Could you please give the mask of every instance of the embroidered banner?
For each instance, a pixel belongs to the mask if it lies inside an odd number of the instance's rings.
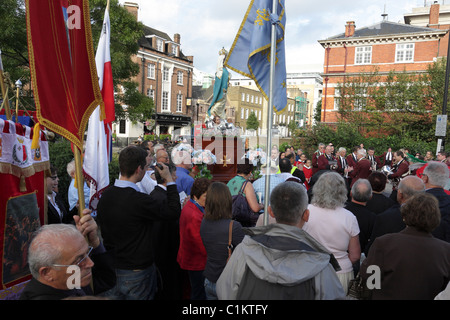
[[[0,184],[2,188],[0,195],[0,252],[1,260],[0,269],[1,289],[11,288],[11,292],[15,292],[12,287],[30,279],[30,275],[27,260],[27,249],[33,232],[41,225],[45,223],[45,212],[46,200],[45,171],[49,169],[49,158],[48,143],[43,132],[34,133],[33,128],[17,123],[0,119]],[[1,299],[8,299],[2,294]],[[34,144],[32,138],[36,137]]]

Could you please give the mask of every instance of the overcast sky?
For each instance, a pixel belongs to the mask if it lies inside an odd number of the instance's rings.
[[[404,23],[403,14],[412,12],[413,7],[423,7],[425,0],[361,0],[357,1],[339,0],[285,0],[287,22],[285,39],[287,72],[323,71],[324,48],[317,42],[344,32],[346,21],[354,20],[357,28],[366,27],[382,21],[382,12],[386,9],[389,21]],[[218,51],[223,47],[229,51],[251,0],[127,0],[139,4],[138,20],[146,25],[166,33],[173,39],[173,35],[178,32],[181,36],[181,49],[186,56],[194,56],[194,67],[201,71],[214,74],[218,57]],[[233,77],[240,76],[231,72]],[[426,1],[428,5],[434,1]]]

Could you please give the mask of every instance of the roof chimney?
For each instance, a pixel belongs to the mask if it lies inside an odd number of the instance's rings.
[[[429,21],[429,26],[435,25],[439,24],[439,16],[440,6],[438,2],[439,1],[434,1],[430,8]]]
[[[180,44],[180,38],[181,38],[180,34],[176,33],[175,35],[174,33],[174,41],[175,43]]]
[[[355,29],[355,22],[353,21],[347,21],[347,23],[345,27],[345,37],[350,37],[354,35]]]
[[[138,19],[138,13],[139,5],[137,3],[131,2],[125,2],[124,4],[124,8],[136,18],[136,22]]]

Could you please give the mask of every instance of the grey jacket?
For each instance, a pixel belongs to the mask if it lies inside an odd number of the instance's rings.
[[[283,224],[272,224],[265,226],[245,229],[247,234],[242,242],[237,246],[216,284],[216,291],[219,299],[225,300],[246,299],[309,299],[322,300],[345,299],[345,293],[335,271],[340,269],[333,255],[329,253],[326,249],[306,232],[296,227]]]

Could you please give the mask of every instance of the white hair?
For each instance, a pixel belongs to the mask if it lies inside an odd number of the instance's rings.
[[[366,157],[367,153],[365,149],[363,148],[359,149],[358,148],[357,154],[362,155],[360,156]]]
[[[75,160],[71,160],[73,161],[70,161],[67,165],[66,169],[68,174],[72,177],[73,173],[74,175],[76,170],[75,165]]]
[[[430,184],[444,188],[448,181],[449,177],[449,170],[448,166],[444,163],[437,161],[429,161],[423,172],[423,174],[427,176]]]
[[[342,176],[336,172],[329,171],[322,174],[314,185],[312,190],[313,194],[312,198],[311,203],[321,208],[334,209],[339,207],[343,207],[347,199],[347,188],[344,180]]]
[[[31,274],[35,279],[39,279],[39,269],[42,267],[47,267],[57,262],[60,258],[62,249],[67,241],[74,241],[77,237],[84,241],[84,239],[82,235],[74,225],[60,223],[62,224],[55,224],[43,225],[34,233],[33,238],[30,244],[28,254],[28,262]]]

